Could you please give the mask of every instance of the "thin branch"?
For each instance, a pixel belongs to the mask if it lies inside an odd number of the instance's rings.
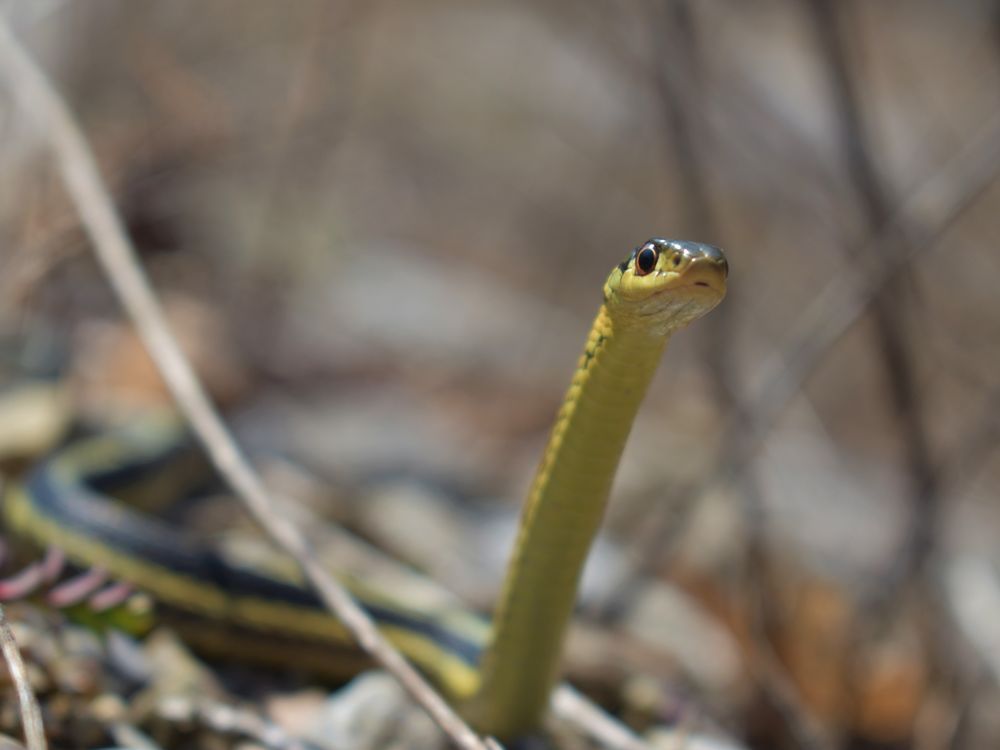
[[[277,724],[249,710],[200,696],[178,696],[160,703],[158,710],[160,717],[180,725],[189,724],[193,721],[203,725],[218,733],[252,740],[255,744],[271,750],[319,750],[315,744],[305,742],[290,736]]]
[[[705,143],[699,139],[695,121],[706,93],[697,15],[688,0],[667,0],[664,8],[656,8],[654,73],[673,156],[684,189],[680,191],[682,226],[688,226],[691,235],[724,245],[708,180]],[[770,589],[771,569],[765,534],[765,509],[763,492],[753,467],[749,465],[735,483],[744,524],[742,592],[750,618],[755,657],[750,660],[750,669],[766,700],[772,704],[799,748],[815,750],[830,748],[833,744],[776,657],[770,639],[776,617]],[[705,358],[714,392],[722,413],[731,415],[724,440],[736,449],[748,441],[751,425],[748,416],[750,408],[742,394],[740,364],[735,357],[733,304],[721,305],[705,323],[708,330]]]
[[[935,471],[921,393],[917,383],[908,331],[907,289],[889,280],[871,299],[869,306],[875,326],[877,355],[880,359],[905,456],[910,487],[910,527],[898,559],[883,588],[891,594],[902,583],[917,578],[935,548],[941,500],[939,478]],[[823,61],[834,111],[840,151],[869,232],[885,226],[891,212],[892,202],[886,180],[880,172],[863,120],[862,103],[856,85],[856,78],[848,63],[850,31],[846,27],[849,9],[836,0],[805,0],[804,5],[812,21],[819,53]],[[851,262],[872,266],[883,266],[908,253],[911,229],[905,220],[895,222],[894,231],[883,233],[883,241],[876,244],[870,254],[851,253]]]
[[[168,327],[161,308],[137,262],[136,255],[102,181],[92,153],[67,105],[0,17],[0,62],[11,84],[48,138],[66,185],[108,278],[136,327],[180,409],[191,424],[217,469],[276,543],[294,558],[326,607],[340,619],[367,654],[389,671],[457,745],[466,750],[485,750],[486,745],[433,688],[380,633],[371,618],[350,595],[316,560],[300,531],[284,517],[261,480],[229,434]]]
[[[579,727],[586,727],[587,733],[603,745],[614,750],[649,750],[647,745],[629,729],[613,719],[567,684],[561,684],[554,690],[550,703],[550,715],[559,719],[570,722]]]
[[[557,687],[553,694],[550,704],[550,716],[570,723],[586,731],[590,738],[610,750],[650,750],[650,746],[631,730],[610,716],[569,685],[563,684]],[[714,750],[742,750],[741,746],[728,739],[716,739],[706,735],[690,733],[687,739],[696,741],[697,747]],[[677,747],[684,747],[686,743],[680,742]]]
[[[47,744],[38,703],[28,680],[25,666],[11,630],[5,616],[4,608],[0,604],[0,648],[17,692],[19,704],[19,710],[28,750],[46,750]]]

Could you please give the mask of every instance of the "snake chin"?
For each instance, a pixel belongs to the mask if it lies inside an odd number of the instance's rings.
[[[661,291],[636,306],[635,319],[645,328],[656,335],[665,335],[673,333],[706,314],[719,304],[725,295],[725,289],[712,285],[711,281],[699,280],[693,282]]]

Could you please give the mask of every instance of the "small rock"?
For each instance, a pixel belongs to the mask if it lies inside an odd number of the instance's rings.
[[[430,750],[444,746],[444,737],[426,714],[412,703],[394,679],[382,672],[368,672],[358,677],[330,698],[320,712],[312,728],[305,734],[305,738],[325,748],[351,748],[355,750],[372,750],[388,748],[395,750]]]

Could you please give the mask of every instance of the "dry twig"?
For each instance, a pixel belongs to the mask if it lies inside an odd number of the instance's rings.
[[[657,45],[652,64],[673,158],[685,187],[680,196],[683,217],[687,217],[685,233],[725,245],[709,185],[705,143],[699,136],[698,113],[706,110],[701,100],[707,96],[697,17],[687,0],[669,0],[665,8],[654,11],[656,41],[666,41],[664,50]],[[769,626],[774,618],[769,593],[769,558],[764,532],[764,499],[759,480],[749,465],[735,483],[745,525],[744,553],[746,561],[743,590],[746,598],[757,655],[750,663],[756,681],[770,703],[774,706],[799,748],[819,750],[833,745],[784,671],[769,641]],[[705,321],[708,331],[706,362],[714,394],[723,412],[732,415],[724,440],[731,445],[743,445],[749,437],[749,407],[742,395],[740,364],[734,355],[733,305],[723,305]]]
[[[0,648],[17,691],[21,720],[28,750],[45,750],[47,746],[44,730],[37,700],[28,681],[24,663],[6,618],[2,605],[0,605]]]
[[[910,529],[884,588],[889,593],[895,592],[902,583],[918,578],[935,545],[941,504],[940,482],[934,466],[922,395],[915,374],[911,338],[908,334],[909,298],[905,285],[892,283],[893,277],[905,275],[896,272],[871,298],[868,304],[876,334],[875,349],[885,375],[890,404],[895,414],[900,441],[903,446],[911,497]],[[847,25],[851,19],[849,9],[831,0],[805,0],[805,7],[813,23],[817,46],[827,79],[841,155],[856,196],[859,212],[863,214],[869,230],[875,232],[887,225],[893,203],[887,181],[879,170],[868,135],[862,121],[862,104],[857,80],[848,63],[851,53],[849,43],[854,37]],[[883,241],[875,244],[872,253],[853,253],[850,261],[864,265],[886,265],[909,252],[911,228],[904,217],[897,217],[890,232],[882,232]]]

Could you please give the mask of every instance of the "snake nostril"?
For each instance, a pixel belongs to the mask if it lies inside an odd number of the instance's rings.
[[[707,244],[700,244],[699,249],[701,256],[721,267],[724,277],[728,279],[728,270],[729,272],[728,262],[724,253],[721,249],[715,246]]]

